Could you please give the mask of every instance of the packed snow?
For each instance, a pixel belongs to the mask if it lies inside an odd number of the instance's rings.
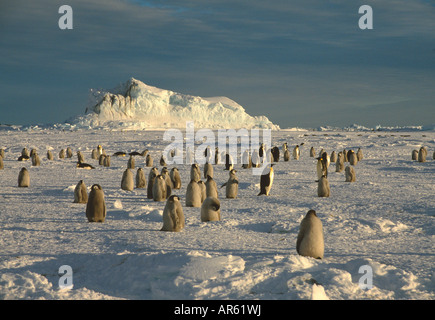
[[[184,206],[186,187],[190,179],[190,164],[178,164],[182,181],[181,189],[172,191],[181,197],[185,219],[185,229],[180,232],[161,232],[164,202],[156,202],[146,197],[146,189],[121,190],[121,178],[129,157],[112,156],[117,151],[127,152],[149,150],[158,169],[161,152],[170,143],[163,140],[164,130],[124,131],[96,130],[67,130],[34,128],[26,130],[1,130],[0,148],[5,150],[4,169],[0,170],[1,187],[0,196],[0,299],[276,299],[435,299],[435,282],[434,273],[435,161],[432,157],[435,147],[435,131],[388,132],[328,131],[323,132],[303,130],[272,131],[272,145],[280,146],[280,160],[275,165],[275,179],[269,196],[258,196],[260,177],[252,174],[252,169],[242,169],[239,159],[235,165],[239,182],[238,199],[225,199],[225,188],[218,188],[221,204],[221,222],[200,222],[200,208]],[[322,148],[328,152],[362,148],[364,158],[355,166],[356,182],[345,182],[344,172],[335,172],[335,163],[331,163],[328,175],[331,191],[330,198],[317,197],[316,159],[309,156],[311,146],[319,153]],[[323,225],[325,245],[324,260],[301,256],[296,251],[296,240],[301,220],[310,209],[315,210]],[[102,223],[88,223],[85,213],[86,204],[73,203],[75,186],[81,178],[89,189],[92,184],[100,184],[104,191],[107,209],[106,221]],[[102,166],[90,154],[98,145],[102,145],[108,155],[112,155],[110,168]],[[24,147],[37,150],[41,160],[41,166],[32,166],[31,160],[17,161]],[[302,153],[299,160],[282,161],[282,146],[286,141],[291,151],[298,144]],[[214,165],[214,178],[219,187],[228,180],[228,173],[222,163]],[[17,187],[18,173],[23,166],[30,171],[30,188]],[[427,162],[411,160],[411,151],[425,145],[428,151]],[[361,266],[372,271],[372,287],[367,289],[361,286]],[[76,168],[77,150],[82,152],[85,162],[94,166],[93,171]],[[65,274],[61,266],[71,266],[71,289],[61,286]],[[135,156],[135,166],[144,168],[147,177],[151,168],[145,166],[145,157]],[[72,158],[58,159],[59,150],[71,147],[74,154]],[[47,149],[52,151],[54,159],[50,161],[46,156]]]
[[[103,127],[131,129],[169,128],[182,128],[186,122],[194,118],[196,128],[261,128],[276,129],[280,127],[272,123],[266,116],[250,116],[241,105],[226,97],[218,97],[204,98],[197,96],[188,95],[154,87],[146,84],[136,79],[132,78],[111,90],[99,90],[91,89],[89,102],[84,114],[68,120],[73,126],[84,128],[99,128]]]

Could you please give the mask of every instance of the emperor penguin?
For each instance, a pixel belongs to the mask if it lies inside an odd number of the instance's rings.
[[[59,159],[64,159],[65,157],[65,150],[63,149],[61,149],[59,153]]]
[[[160,160],[160,165],[162,166],[166,166],[166,163],[164,155],[162,153]]]
[[[205,181],[200,180],[197,182],[200,188],[201,194],[201,204],[204,201],[207,196],[206,193],[206,186],[204,182]]]
[[[321,157],[322,157],[325,163],[327,169],[329,168],[330,162],[330,157],[326,151],[324,152],[323,152]]]
[[[310,152],[310,157],[314,157],[313,158],[315,157],[315,151],[314,147],[311,147]]]
[[[71,147],[67,147],[66,153],[66,157],[68,158],[72,158],[73,157],[73,153]]]
[[[32,166],[40,166],[40,158],[37,152],[34,152],[32,156]]]
[[[204,178],[208,178],[206,177],[209,176],[213,178],[214,174],[214,172],[212,164],[208,162],[207,161],[204,165]]]
[[[136,188],[141,189],[146,187],[147,183],[144,170],[143,169],[139,167],[136,172]]]
[[[113,156],[120,157],[125,157],[126,155],[126,153],[121,151],[117,152],[116,151],[113,155]],[[132,155],[132,153],[129,154]]]
[[[181,187],[181,179],[178,168],[174,167],[173,167],[170,172],[170,174],[169,174],[173,185],[173,189],[180,189]]]
[[[202,222],[215,221],[219,221],[221,220],[220,213],[220,203],[219,199],[215,197],[209,196],[204,201],[201,206],[201,220]]]
[[[260,192],[258,195],[258,196],[263,195],[263,194],[268,196],[270,192],[273,182],[274,176],[273,165],[275,164],[270,164],[270,167],[267,173],[261,175],[260,180]]]
[[[342,154],[343,152],[344,162],[348,162],[349,161],[348,158],[348,152],[345,150],[347,149],[343,149]]]
[[[215,162],[213,163],[218,164],[220,163],[219,158],[220,158],[219,155],[219,148],[217,147],[215,147],[215,151],[214,158]]]
[[[104,166],[104,162],[106,157],[106,155],[102,154],[99,156],[99,164],[100,166]]]
[[[339,152],[337,157],[336,164],[336,172],[341,172],[343,171],[345,167],[344,162],[344,157],[342,152]]]
[[[184,229],[185,224],[185,220],[183,210],[180,201],[179,197],[175,195],[171,195],[167,200],[164,208],[163,215],[163,226],[160,231],[167,231],[178,232]]]
[[[146,167],[152,167],[153,165],[153,159],[150,154],[147,154],[146,159]]]
[[[313,210],[309,210],[305,217],[301,220],[300,229],[297,237],[296,248],[298,254],[303,256],[312,257],[316,259],[323,259],[324,255],[324,243],[323,228],[321,220],[317,216],[316,212]]]
[[[104,158],[103,165],[105,167],[110,167],[111,165],[111,157],[110,155],[106,155]]]
[[[231,155],[227,153],[225,156],[225,169],[223,170],[227,170],[230,171],[233,167],[234,162],[232,157]]]
[[[207,176],[207,179],[205,183],[206,189],[206,196],[208,197],[210,196],[218,198],[217,184],[211,176]]]
[[[355,170],[353,166],[347,166],[345,169],[345,182],[354,182],[356,181],[356,177]]]
[[[418,155],[418,162],[426,162],[427,152],[427,150],[423,147],[422,146],[419,150]]]
[[[252,154],[252,161],[251,159],[252,167],[254,168],[258,168],[260,165],[260,161],[261,161],[258,150],[256,149],[255,149]]]
[[[279,162],[280,152],[279,153],[279,148],[276,146],[274,146],[271,150],[272,158],[272,162]]]
[[[74,203],[87,203],[88,199],[88,196],[86,186],[83,180],[80,180],[77,184],[74,190]]]
[[[29,187],[30,185],[30,176],[28,171],[24,166],[20,171],[18,177],[18,187]]]
[[[99,155],[98,154],[97,149],[93,149],[91,153],[91,157],[92,159],[97,160],[99,159]]]
[[[295,160],[299,160],[300,154],[299,145],[296,145],[293,150],[293,157]]]
[[[419,152],[418,151],[414,149],[412,152],[412,160],[418,160],[418,154]]]
[[[185,203],[187,207],[200,207],[202,202],[202,198],[200,186],[199,186],[198,182],[192,179],[188,185],[187,186]]]
[[[25,146],[22,150],[21,155],[25,158],[30,158],[30,155],[28,150]]]
[[[357,160],[360,161],[363,159],[363,153],[361,149],[362,148],[359,148],[356,154],[357,154]]]
[[[84,162],[84,157],[82,153],[80,152],[82,151],[77,151],[77,161],[80,162]]]
[[[317,171],[317,181],[319,181],[323,175],[327,177],[328,172],[326,163],[326,159],[322,157],[318,157],[317,160],[317,167],[316,165]]]
[[[158,202],[165,201],[167,198],[167,186],[164,178],[162,175],[158,175],[155,179],[153,185],[153,200]]]
[[[29,155],[30,158],[35,154],[37,153],[37,149],[33,148],[32,148]]]
[[[89,222],[104,222],[106,217],[106,207],[103,190],[101,186],[97,184],[93,184],[90,191],[86,208],[86,216]]]
[[[171,195],[173,187],[173,184],[171,178],[170,178],[168,169],[165,167],[163,167],[161,171],[161,175],[162,175],[165,181],[166,187],[166,198],[169,198],[170,194]]]
[[[356,153],[352,150],[349,150],[348,155],[349,164],[354,166],[357,165],[358,161]]]
[[[105,154],[105,153],[101,145],[98,145],[97,148],[97,153],[98,157],[103,154]]]
[[[336,163],[337,159],[337,153],[334,151],[333,150],[330,156],[330,162],[332,163]]]
[[[186,151],[186,164],[193,164],[194,160],[194,154],[190,147],[188,147]]]
[[[318,185],[318,197],[329,197],[330,195],[330,188],[329,183],[326,176],[323,175],[319,180]]]
[[[252,161],[250,151],[246,149],[243,154],[242,157],[242,168],[247,169],[252,167]]]
[[[49,150],[47,150],[47,159],[51,161],[54,159],[52,152]]]
[[[286,162],[290,160],[290,151],[289,151],[287,143],[284,143],[283,148],[283,157],[285,162],[286,160]]]
[[[228,198],[232,199],[237,198],[238,192],[238,179],[236,175],[237,170],[233,169],[229,172],[229,177],[228,181],[224,184],[226,188],[226,198]]]
[[[134,189],[134,184],[133,173],[130,168],[129,170],[128,167],[123,173],[121,183],[121,188],[122,190],[131,191]]]
[[[258,152],[260,159],[262,159],[265,155],[265,145],[262,143],[261,142]]]
[[[86,169],[95,169],[92,165],[85,163],[81,162],[77,162],[76,166],[77,168]]]
[[[153,185],[156,178],[159,174],[159,172],[157,168],[155,167],[153,167],[149,173],[148,177],[147,190],[147,198],[149,199],[153,199]]]
[[[196,182],[200,180],[201,178],[200,168],[199,168],[198,164],[195,163],[191,165],[190,176],[191,180],[197,181]]]
[[[132,169],[136,168],[135,167],[135,158],[132,156],[131,155],[128,161],[127,168]]]

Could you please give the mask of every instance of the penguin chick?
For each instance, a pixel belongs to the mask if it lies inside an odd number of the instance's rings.
[[[318,259],[323,259],[324,255],[324,245],[323,228],[321,220],[317,216],[316,212],[313,210],[309,210],[305,217],[301,220],[300,229],[297,238],[296,249],[299,255],[311,257]]]
[[[181,205],[179,197],[175,195],[171,195],[166,202],[166,204],[163,213],[163,226],[160,231],[169,231],[178,232],[184,229],[185,222],[183,210]]]

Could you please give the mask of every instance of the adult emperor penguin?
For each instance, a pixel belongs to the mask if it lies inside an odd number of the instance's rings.
[[[330,188],[329,183],[326,176],[322,176],[319,180],[318,185],[318,197],[329,197],[330,195]]]
[[[168,199],[164,208],[163,215],[163,226],[160,231],[167,231],[178,232],[184,229],[185,224],[185,220],[183,210],[180,201],[179,197],[175,195],[171,195]]]
[[[321,156],[323,159],[327,169],[329,168],[330,162],[330,157],[326,151],[325,150],[322,154],[322,156]]]
[[[200,168],[199,168],[198,164],[195,163],[191,165],[190,176],[191,180],[197,181],[196,182],[200,180],[201,178]]]
[[[170,174],[169,174],[173,185],[173,189],[180,189],[181,187],[181,179],[178,168],[174,167],[173,167],[170,172]]]
[[[106,155],[104,158],[103,165],[105,167],[110,167],[111,165],[111,157],[110,155]]]
[[[353,166],[347,166],[345,169],[345,182],[354,182],[356,181],[356,177],[355,170]]]
[[[101,186],[95,183],[91,188],[89,195],[87,204],[86,209],[86,216],[89,222],[104,222],[106,217],[106,206],[104,197],[104,193]]]
[[[30,185],[30,176],[28,171],[24,166],[20,171],[18,177],[18,187],[29,187]]]
[[[88,199],[88,196],[86,186],[83,180],[80,180],[77,184],[74,190],[74,203],[87,203]]]
[[[305,256],[312,257],[316,259],[323,259],[324,255],[324,245],[323,228],[321,220],[317,216],[316,212],[313,210],[309,210],[305,217],[301,220],[300,229],[297,237],[296,248],[299,255]]]
[[[212,164],[208,162],[207,161],[204,165],[204,178],[208,178],[206,177],[209,176],[213,178],[214,174],[214,172]]]
[[[30,157],[30,155],[28,150],[25,146],[22,150],[21,155],[26,158],[29,159]]]
[[[103,154],[105,154],[105,153],[101,145],[98,145],[97,148],[97,153],[98,157]]]
[[[167,199],[167,186],[164,178],[162,175],[158,175],[155,179],[153,185],[153,200],[159,202],[163,201]]]
[[[187,207],[200,207],[202,202],[202,198],[200,186],[199,186],[198,182],[192,179],[188,185],[187,186],[185,203]]]
[[[153,159],[150,154],[147,154],[146,159],[146,167],[152,167],[153,165]]]
[[[104,166],[104,164],[106,156],[107,155],[103,154],[99,156],[99,164],[100,166]]]
[[[131,191],[134,189],[134,184],[133,173],[130,168],[129,170],[128,167],[123,173],[121,183],[121,188],[122,190]]]
[[[51,161],[54,159],[53,155],[51,151],[52,150],[47,150],[47,159]]]
[[[79,162],[77,162],[76,167],[82,169],[96,169],[93,166],[87,163]]]
[[[272,162],[279,162],[280,152],[278,147],[276,146],[274,146],[271,150],[272,158]]]
[[[418,155],[418,162],[426,162],[427,152],[427,150],[423,147],[422,146],[419,150]]]
[[[344,162],[344,156],[342,152],[339,152],[337,157],[336,164],[336,172],[341,172],[343,171],[345,167]]]
[[[212,196],[218,198],[217,184],[216,183],[212,177],[208,176],[207,175],[207,179],[205,183],[206,189],[206,195],[207,197]]]
[[[234,162],[232,156],[228,153],[226,153],[225,158],[225,169],[223,170],[227,170],[230,171],[233,167]]]
[[[148,177],[147,192],[147,197],[148,199],[152,199],[153,197],[153,185],[156,178],[159,174],[158,168],[154,167],[150,170]]]
[[[220,163],[219,159],[220,161],[219,157],[220,159],[219,152],[219,148],[217,147],[215,147],[215,151],[214,158],[215,161],[214,164],[218,164]]]
[[[287,141],[285,144],[284,142],[283,149],[283,156],[285,162],[290,161],[290,152],[288,148]]]
[[[139,167],[136,172],[136,188],[140,188],[138,189],[145,188],[147,184],[147,183],[144,170],[143,169]]]
[[[326,176],[327,178],[328,172],[326,163],[326,159],[322,157],[318,157],[317,160],[317,167],[316,165],[317,171],[317,181],[319,181],[320,180],[322,176]]]
[[[258,196],[265,194],[263,195],[269,195],[273,182],[274,178],[274,174],[273,167],[274,164],[270,164],[270,165],[269,169],[267,173],[261,175],[260,180],[260,194],[259,192]]]
[[[201,220],[202,222],[215,221],[219,221],[221,220],[220,213],[220,203],[219,199],[215,197],[209,196],[204,201],[201,206]]]
[[[99,159],[99,157],[97,149],[93,149],[91,153],[91,157],[92,159],[97,160]]]
[[[236,175],[237,170],[233,169],[229,172],[229,177],[228,181],[221,187],[225,186],[226,188],[226,198],[228,198],[232,199],[237,198],[238,192],[238,179]]]
[[[300,156],[300,152],[299,145],[296,145],[293,150],[293,157],[295,160],[299,160]]]
[[[32,156],[32,166],[40,166],[40,158],[37,152],[34,152]]]
[[[354,166],[357,165],[358,161],[357,155],[356,154],[353,150],[349,150],[348,155],[349,164]]]

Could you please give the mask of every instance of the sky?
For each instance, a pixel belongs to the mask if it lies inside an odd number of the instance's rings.
[[[250,116],[264,115],[282,128],[361,125],[372,127],[377,125],[388,126],[424,125],[435,124],[435,0],[385,0],[381,1],[327,0],[186,0],[155,1],[151,0],[0,0],[0,124],[36,124],[59,123],[83,113],[89,100],[89,89],[111,89],[133,77],[149,85],[182,93],[204,97],[226,96],[243,106]],[[359,20],[364,15],[358,12],[361,5],[370,5],[373,11],[373,29],[359,29]],[[59,7],[65,3],[73,9],[72,29],[59,29],[59,21],[65,13],[59,13]]]

